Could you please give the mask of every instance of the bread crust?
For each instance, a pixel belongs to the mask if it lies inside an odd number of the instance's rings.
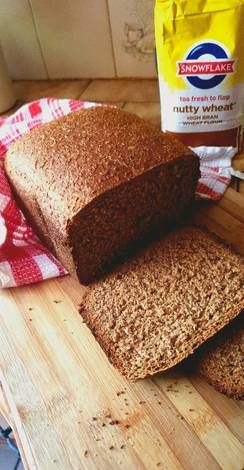
[[[144,227],[151,214],[155,220],[158,210],[166,224],[173,207],[183,213],[193,198],[196,184],[199,176],[199,158],[189,149],[175,139],[160,132],[135,115],[111,107],[97,107],[77,111],[33,130],[22,137],[9,149],[4,163],[6,172],[23,210],[41,238],[72,274],[77,274],[81,282],[87,283],[103,270],[109,257],[116,258],[130,242],[144,235]],[[171,180],[172,187],[179,181],[183,188],[170,195],[168,189],[164,200],[160,199],[160,182],[164,185],[163,172],[165,168],[165,181]],[[107,238],[112,238],[111,233],[116,233],[117,239],[109,249],[108,244],[99,229],[106,235],[110,223]],[[132,206],[135,195],[132,188],[138,185],[137,207]],[[151,204],[156,197],[159,202],[152,213]],[[145,203],[143,208],[139,196],[140,192],[145,195]],[[138,230],[140,211],[145,220]],[[109,214],[108,221],[103,225],[103,214]],[[100,257],[95,245],[98,238],[100,245]],[[81,256],[84,269],[78,267]],[[164,217],[165,203],[169,212]],[[82,220],[84,221],[82,228],[83,234],[79,233]],[[83,243],[82,248],[79,254],[79,245]],[[96,216],[99,220],[94,222]]]

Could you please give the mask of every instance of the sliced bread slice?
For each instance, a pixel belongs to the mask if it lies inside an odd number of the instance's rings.
[[[81,307],[81,312],[83,317],[113,364],[129,379],[143,378],[172,367],[191,354],[194,350],[238,315],[244,305],[243,283],[244,279],[244,266],[243,259],[207,233],[199,229],[191,227],[176,230],[144,251],[122,265],[122,266],[92,287]]]
[[[234,399],[244,399],[244,312],[242,312],[239,317],[213,338],[202,348],[197,363],[197,369],[204,378],[219,391]]]

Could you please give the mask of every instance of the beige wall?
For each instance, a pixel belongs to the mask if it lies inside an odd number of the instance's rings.
[[[0,39],[12,79],[25,79],[103,77],[155,77],[154,55],[153,12],[154,0],[0,0]]]

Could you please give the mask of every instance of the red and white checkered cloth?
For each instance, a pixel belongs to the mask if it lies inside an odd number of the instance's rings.
[[[37,282],[53,277],[61,276],[67,273],[64,268],[42,244],[26,221],[15,201],[3,169],[3,160],[10,145],[22,135],[32,129],[78,109],[97,105],[94,103],[70,100],[65,99],[61,100],[45,98],[25,105],[8,118],[0,118],[0,287],[4,288]],[[202,162],[201,168],[202,176],[197,187],[197,196],[212,199],[219,199],[224,192],[230,180],[230,159],[225,159],[220,166],[209,161],[207,166]]]

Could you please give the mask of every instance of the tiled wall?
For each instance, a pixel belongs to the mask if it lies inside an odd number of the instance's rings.
[[[155,77],[154,51],[153,16],[154,0],[6,0],[0,0],[0,39],[11,76],[16,79],[77,78],[150,77]]]

